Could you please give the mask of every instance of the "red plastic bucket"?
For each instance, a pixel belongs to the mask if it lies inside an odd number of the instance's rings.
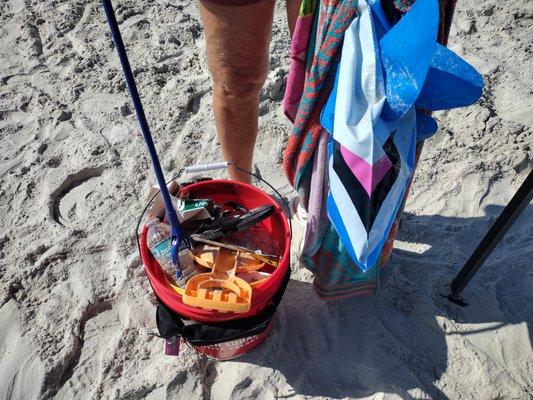
[[[280,263],[268,280],[253,289],[251,309],[246,313],[241,313],[210,311],[185,305],[182,301],[181,296],[170,287],[166,281],[163,273],[157,262],[150,252],[147,246],[147,227],[143,228],[140,238],[141,257],[148,277],[156,294],[169,308],[185,317],[201,322],[218,322],[250,317],[260,312],[269,304],[272,298],[277,292],[290,265],[290,232],[287,220],[281,208],[275,200],[265,193],[257,188],[244,183],[226,180],[211,180],[195,183],[181,189],[183,194],[189,193],[195,198],[209,198],[220,204],[233,201],[243,204],[246,208],[251,209],[268,203],[274,206],[275,211],[272,215],[261,222],[263,228],[267,230],[271,236],[278,244],[281,257]]]

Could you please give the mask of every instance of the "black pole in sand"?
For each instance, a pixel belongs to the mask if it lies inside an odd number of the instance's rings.
[[[458,295],[466,286],[512,225],[531,200],[533,196],[533,171],[531,171],[511,200],[474,251],[466,263],[451,283],[451,289],[452,293],[448,296],[449,300],[462,306],[469,305]]]

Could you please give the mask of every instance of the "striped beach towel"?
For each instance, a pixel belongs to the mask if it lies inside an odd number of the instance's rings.
[[[357,16],[357,1],[303,0],[291,48],[291,69],[288,80],[284,102],[285,112],[294,124],[284,158],[285,173],[300,195],[301,203],[309,215],[303,241],[301,259],[305,266],[315,273],[314,286],[320,298],[327,299],[349,297],[360,294],[370,294],[375,292],[379,281],[379,266],[385,264],[390,256],[408,189],[404,190],[403,201],[399,202],[394,218],[390,223],[389,233],[382,244],[380,253],[374,262],[363,270],[357,265],[328,217],[327,203],[330,186],[328,171],[328,141],[331,155],[334,143],[329,140],[329,133],[320,125],[320,114],[332,90],[339,63],[345,32]],[[440,5],[440,16],[439,39],[443,44],[448,33],[455,1],[441,0]],[[396,22],[412,3],[389,0],[390,7],[384,7],[388,21]],[[411,143],[413,168],[421,150],[423,142],[418,142],[415,147]],[[367,187],[372,188],[373,182],[366,182]]]

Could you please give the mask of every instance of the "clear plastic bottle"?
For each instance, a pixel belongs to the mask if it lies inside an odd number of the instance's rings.
[[[180,251],[179,256],[179,264],[182,274],[180,278],[176,279],[176,270],[172,262],[171,249],[171,228],[167,223],[160,222],[156,217],[147,223],[148,230],[147,241],[148,247],[158,262],[162,269],[176,280],[176,284],[181,288],[185,288],[187,282],[190,278],[198,273],[198,271],[187,249]]]
[[[184,289],[189,279],[196,275],[200,272],[193,259],[192,259],[190,251],[187,249],[183,249],[185,250],[180,251],[178,256],[179,258],[179,265],[182,271],[182,275],[181,275],[180,279],[176,279],[176,283],[180,288]]]
[[[161,268],[170,275],[174,276],[176,272],[171,259],[171,229],[169,225],[161,222],[156,218],[154,218],[147,222],[148,231],[147,238],[147,245],[151,252],[158,262]]]

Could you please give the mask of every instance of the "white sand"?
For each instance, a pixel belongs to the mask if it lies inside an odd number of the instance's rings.
[[[185,399],[362,398],[528,399],[533,397],[533,251],[532,206],[528,207],[463,295],[472,303],[467,309],[448,303],[440,294],[531,169],[533,116],[532,1],[459,0],[449,46],[477,66],[486,78],[486,92],[477,106],[439,114],[440,132],[427,143],[417,172],[394,255],[383,276],[379,295],[333,303],[319,302],[310,286],[311,277],[293,257],[293,278],[280,307],[275,330],[263,346],[237,361],[220,363],[205,359],[185,347],[180,358],[163,356],[161,340],[155,337],[153,296],[135,250],[134,225],[153,175],[98,1],[35,1],[7,0],[0,5],[0,399],[56,398],[61,399]],[[118,17],[167,176],[187,165],[219,160],[211,109],[211,92],[196,1],[116,1]],[[284,21],[284,9],[277,7],[271,52],[271,69],[261,102],[261,128],[255,157],[261,173],[287,194],[291,192],[279,164],[290,127],[280,109],[283,80],[288,68],[288,35]]]

